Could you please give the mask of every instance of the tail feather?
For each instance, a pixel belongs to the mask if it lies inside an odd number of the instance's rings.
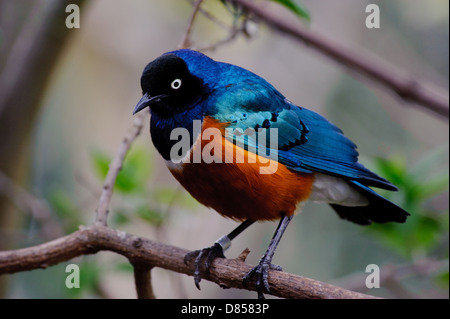
[[[403,223],[409,215],[406,211],[378,194],[371,189],[354,180],[348,182],[356,189],[367,197],[369,201],[369,205],[352,207],[333,204],[329,204],[337,213],[342,218],[353,222],[360,225],[369,225],[373,222],[378,223],[394,222]]]

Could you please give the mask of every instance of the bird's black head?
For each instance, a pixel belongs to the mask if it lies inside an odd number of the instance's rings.
[[[201,98],[204,93],[202,80],[190,73],[185,61],[181,58],[174,54],[165,54],[148,64],[144,70],[141,79],[141,84],[143,96],[136,106],[133,113],[134,114],[149,106],[152,112],[163,118],[170,117],[177,113],[183,112],[197,103]]]

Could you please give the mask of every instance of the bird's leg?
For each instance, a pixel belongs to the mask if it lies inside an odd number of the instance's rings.
[[[258,299],[264,299],[264,295],[263,293],[264,287],[267,292],[270,292],[270,289],[268,281],[268,273],[269,269],[281,270],[281,267],[271,264],[271,262],[277,246],[282,236],[290,221],[292,220],[293,216],[287,216],[283,215],[271,241],[266,252],[260,260],[259,264],[244,276],[243,281],[243,285],[246,287],[249,280],[254,276],[256,276],[256,286],[258,294]]]
[[[201,282],[200,267],[202,262],[206,257],[205,264],[205,269],[207,273],[209,273],[209,269],[213,260],[216,258],[225,258],[224,251],[231,246],[231,241],[236,237],[249,226],[255,222],[251,220],[245,220],[236,228],[227,235],[223,236],[216,241],[213,246],[209,247],[203,249],[190,252],[186,254],[184,260],[186,264],[195,257],[194,266],[194,281],[197,288],[200,289],[199,283]]]

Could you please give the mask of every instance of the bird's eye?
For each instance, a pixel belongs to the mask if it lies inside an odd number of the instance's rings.
[[[171,88],[176,90],[180,88],[182,83],[181,79],[175,79],[171,84]]]

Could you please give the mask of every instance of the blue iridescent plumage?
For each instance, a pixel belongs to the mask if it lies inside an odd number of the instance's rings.
[[[313,130],[308,135],[309,142],[291,149],[283,154],[289,166],[295,167],[304,165],[304,169],[328,170],[332,173],[354,178],[358,176],[356,171],[360,171],[361,175],[377,179],[376,175],[370,173],[357,162],[357,154],[355,144],[345,137],[340,129],[318,114],[309,110],[293,105],[278,91],[268,82],[251,72],[236,66],[211,60],[205,56],[189,50],[180,50],[172,53],[184,58],[191,72],[201,78],[211,89],[211,93],[206,100],[197,106],[205,109],[205,114],[224,122],[231,121],[231,127],[238,127],[243,129],[260,125],[267,119],[271,120],[275,111],[277,116],[271,127],[279,129],[279,144],[281,148],[301,137],[302,128],[300,121]],[[380,177],[380,182],[388,187],[389,183]]]
[[[198,52],[187,50],[177,50],[163,55],[147,65],[141,78],[143,96],[135,108],[134,113],[150,106],[151,118],[150,128],[153,143],[163,157],[175,178],[200,202],[225,216],[244,221],[241,225],[210,247],[195,252],[194,281],[199,288],[201,261],[206,258],[205,266],[208,270],[214,257],[224,257],[223,252],[230,244],[221,244],[230,241],[255,221],[280,219],[280,223],[268,249],[258,265],[243,278],[244,285],[255,275],[258,297],[263,297],[263,290],[269,291],[268,272],[275,249],[294,213],[297,204],[309,199],[330,204],[340,217],[361,225],[390,222],[404,222],[409,214],[372,190],[369,185],[394,191],[398,189],[388,181],[372,172],[359,163],[355,144],[345,136],[341,130],[319,114],[293,104],[269,83],[254,73],[234,65],[215,61]],[[222,155],[218,156],[220,164],[204,161],[198,164],[174,162],[170,152],[177,140],[171,139],[171,132],[178,128],[186,129],[191,136],[189,149],[182,156],[189,159],[196,150],[212,152],[204,145],[204,139],[199,137],[200,131],[212,128],[219,129],[218,149],[230,144],[237,153],[257,157],[254,153],[276,160],[278,169],[269,176],[260,173],[261,164],[232,162],[223,161]],[[193,119],[203,122],[201,130],[194,130]],[[247,131],[251,133],[235,134]]]
[[[372,172],[359,163],[355,144],[343,135],[342,131],[322,116],[310,110],[294,105],[269,83],[255,74],[237,66],[221,62],[217,62],[202,54],[191,50],[179,50],[168,53],[181,57],[186,63],[191,73],[201,79],[209,89],[208,97],[194,107],[203,110],[204,114],[223,122],[229,122],[231,128],[239,128],[244,129],[261,127],[265,121],[269,120],[270,127],[278,129],[278,161],[293,170],[301,172],[316,172],[341,177],[349,181],[350,185],[365,194],[373,205],[385,202],[391,209],[391,216],[387,217],[375,218],[379,221],[387,221],[391,219],[398,221],[404,221],[407,213],[400,208],[370,190],[367,186],[374,186],[390,190],[398,190],[390,182]],[[358,217],[352,218],[356,209],[343,206],[331,205],[341,216],[361,224],[369,224],[374,217],[375,210],[364,207],[372,212],[362,220]],[[350,217],[346,216],[346,211],[350,211]],[[378,215],[385,215],[379,211]],[[362,207],[358,212],[364,211]]]

